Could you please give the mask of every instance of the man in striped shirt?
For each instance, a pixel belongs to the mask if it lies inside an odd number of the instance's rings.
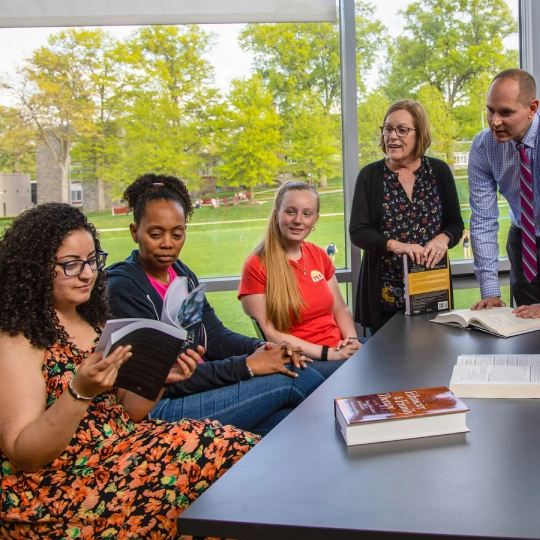
[[[480,284],[481,300],[473,305],[472,309],[489,308],[506,305],[500,298],[500,288],[498,278],[498,221],[497,190],[509,202],[511,226],[507,243],[507,252],[511,267],[511,278],[512,291],[518,308],[515,314],[526,318],[540,316],[540,278],[538,274],[530,283],[523,274],[522,253],[520,170],[520,154],[515,144],[522,141],[532,169],[534,219],[538,260],[540,264],[539,240],[540,231],[540,117],[538,113],[539,101],[536,97],[536,85],[533,77],[521,69],[510,69],[497,74],[489,88],[486,107],[489,127],[475,137],[470,152],[468,174],[469,178],[470,204],[472,212],[470,228],[474,259],[473,269]]]

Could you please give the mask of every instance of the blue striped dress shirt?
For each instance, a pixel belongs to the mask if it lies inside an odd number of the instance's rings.
[[[500,289],[498,277],[498,257],[499,253],[498,238],[499,226],[498,222],[499,212],[497,205],[497,188],[509,203],[511,223],[521,228],[520,182],[519,177],[520,158],[513,139],[503,144],[496,142],[488,127],[475,137],[472,144],[469,157],[468,178],[470,194],[471,217],[470,228],[474,259],[473,267],[475,275],[480,284],[481,297],[500,296]],[[532,166],[536,236],[540,236],[540,140],[538,136],[540,129],[540,117],[538,112],[533,118],[531,125],[522,140],[526,147],[526,151]]]

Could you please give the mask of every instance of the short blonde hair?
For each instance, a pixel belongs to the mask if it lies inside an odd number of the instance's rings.
[[[414,127],[416,131],[417,138],[415,152],[415,159],[424,155],[431,144],[431,135],[430,126],[426,111],[421,104],[413,100],[403,99],[392,103],[385,114],[383,122],[383,127],[386,122],[387,117],[392,113],[399,110],[405,110],[410,113],[413,118]],[[381,131],[379,145],[383,152],[387,154],[384,136]]]

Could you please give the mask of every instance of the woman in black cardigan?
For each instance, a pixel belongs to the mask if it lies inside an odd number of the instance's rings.
[[[452,172],[445,162],[424,155],[431,142],[429,123],[425,110],[419,103],[411,100],[401,100],[392,104],[387,111],[381,129],[380,146],[387,157],[364,167],[359,174],[356,183],[349,230],[352,243],[364,250],[356,299],[355,320],[375,332],[404,305],[402,255],[406,254],[417,263],[433,267],[442,259],[446,252],[460,241],[464,227]]]

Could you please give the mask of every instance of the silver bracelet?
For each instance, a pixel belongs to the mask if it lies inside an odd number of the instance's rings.
[[[72,383],[74,379],[71,379],[68,384],[68,388],[69,392],[75,399],[85,401],[90,401],[94,399],[97,395],[90,397],[83,396],[81,395],[73,388]]]
[[[252,370],[247,363],[246,361],[246,366],[249,373],[250,377],[254,377],[254,374]]]
[[[356,340],[359,341],[359,338],[357,337],[350,337],[346,339],[352,340]]]

